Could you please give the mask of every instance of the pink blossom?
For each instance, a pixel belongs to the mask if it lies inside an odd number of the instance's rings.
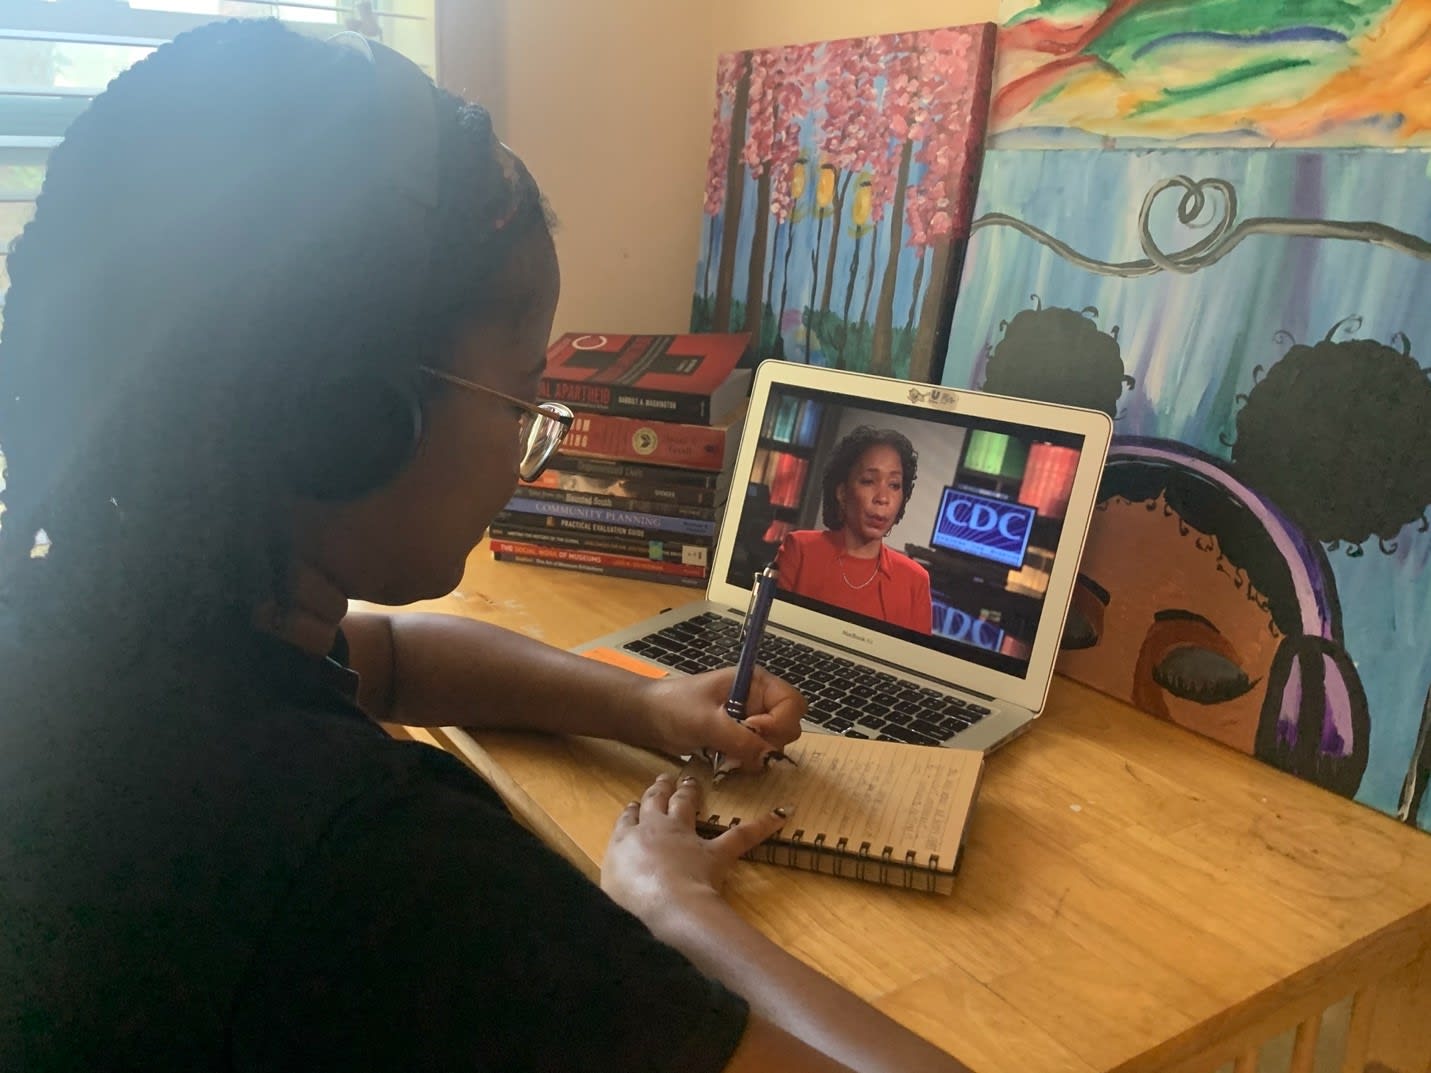
[[[717,94],[712,124],[711,145],[707,163],[704,211],[706,215],[717,215],[724,206],[727,179],[726,171],[729,157],[733,103],[742,71],[744,57],[739,52],[720,55],[717,62]]]
[[[907,190],[906,214],[910,222],[910,245],[925,246],[937,238],[960,234],[967,228],[972,206],[972,176],[965,174],[972,155],[977,148],[978,132],[970,130],[969,119],[979,74],[975,45],[978,31],[972,28],[952,28],[922,33],[910,66],[918,100],[909,101],[907,117],[909,137],[918,143],[913,159],[924,168],[922,178]]]
[[[788,219],[794,207],[790,187],[796,161],[800,155],[801,122],[808,112],[814,96],[814,83],[810,71],[815,46],[791,46],[782,48],[756,50],[749,53],[750,79],[746,118],[746,137],[740,151],[740,158],[753,176],[758,178],[768,173],[770,180],[770,211],[780,220]]]

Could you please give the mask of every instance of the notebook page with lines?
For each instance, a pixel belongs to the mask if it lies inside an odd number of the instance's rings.
[[[951,891],[982,770],[983,754],[959,750],[926,748],[831,735],[809,735],[792,744],[786,751],[798,765],[777,764],[759,776],[734,774],[714,784],[709,763],[694,760],[681,772],[703,782],[703,805],[696,821],[703,834],[712,835],[780,806],[794,804],[796,809],[783,831],[750,853],[752,859],[839,876],[941,893]]]

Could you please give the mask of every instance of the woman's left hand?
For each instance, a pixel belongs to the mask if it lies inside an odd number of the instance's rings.
[[[800,722],[807,708],[805,698],[790,684],[756,666],[748,695],[746,716],[743,723],[726,714],[725,705],[735,673],[733,667],[692,676],[673,677],[643,682],[641,689],[641,730],[639,743],[671,755],[722,753],[729,764],[752,770],[760,770],[769,754],[781,750],[800,736]]]

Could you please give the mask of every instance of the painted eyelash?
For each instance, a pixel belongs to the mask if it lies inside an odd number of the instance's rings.
[[[1249,679],[1244,671],[1219,654],[1193,646],[1185,646],[1173,651],[1154,667],[1152,673],[1153,680],[1164,689],[1183,699],[1207,705],[1225,702],[1244,695],[1256,685],[1256,681]],[[1191,659],[1204,658],[1216,661],[1233,673],[1217,677],[1185,673],[1180,665]]]

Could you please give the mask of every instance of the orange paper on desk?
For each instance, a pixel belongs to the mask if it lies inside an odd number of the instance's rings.
[[[733,774],[714,786],[709,763],[693,761],[681,772],[702,779],[705,791],[698,826],[703,834],[715,835],[733,825],[783,805],[794,805],[796,810],[784,830],[748,854],[752,859],[880,883],[942,893],[951,893],[984,762],[980,753],[811,733],[785,750],[798,766],[776,763],[761,775]]]
[[[584,657],[624,669],[646,677],[659,678],[668,676],[669,672],[654,664],[648,663],[609,647],[601,647],[581,653]]]

